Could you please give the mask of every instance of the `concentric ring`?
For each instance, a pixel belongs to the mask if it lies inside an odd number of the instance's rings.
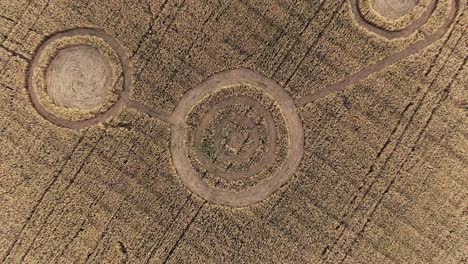
[[[171,147],[172,161],[183,183],[193,192],[199,196],[213,203],[234,207],[242,207],[254,204],[265,199],[282,186],[286,184],[298,168],[303,155],[304,134],[301,121],[297,112],[293,101],[289,94],[273,81],[263,75],[248,69],[236,69],[217,73],[187,92],[182,98],[172,114],[172,126]],[[257,88],[272,98],[280,110],[284,120],[287,131],[288,143],[287,155],[277,170],[269,177],[261,181],[257,184],[245,190],[238,191],[222,190],[205,182],[193,167],[190,160],[186,142],[188,128],[186,119],[194,107],[210,94],[235,85],[249,85]],[[239,96],[235,96],[223,101],[208,112],[202,119],[199,131],[203,129],[204,123],[211,119],[212,113],[224,105],[231,104],[236,101],[253,105],[255,110],[262,111],[262,117],[269,118],[270,113],[251,98]],[[276,142],[276,133],[268,132],[270,137],[275,134],[270,142]],[[268,151],[275,152],[273,143],[269,143]],[[248,123],[248,119],[240,118],[239,122]],[[277,129],[268,124],[268,129],[273,130]]]
[[[84,28],[79,28],[59,33],[46,40],[39,48],[31,64],[28,79],[28,89],[33,105],[40,115],[54,124],[58,126],[74,129],[82,129],[99,123],[107,119],[120,110],[127,102],[132,83],[132,79],[129,60],[123,46],[113,37],[98,29]],[[36,85],[34,85],[34,79],[40,70],[40,62],[43,56],[44,56],[49,45],[64,38],[71,38],[73,37],[95,37],[100,39],[110,46],[117,55],[122,68],[123,76],[123,89],[119,91],[118,98],[105,112],[96,113],[92,117],[81,120],[71,120],[58,116],[47,109],[40,97]]]
[[[276,147],[276,141],[277,137],[276,133],[275,124],[272,116],[262,105],[250,98],[245,96],[237,96],[235,97],[231,97],[214,106],[203,118],[199,128],[197,131],[195,140],[197,155],[201,160],[207,169],[207,170],[221,178],[232,181],[250,177],[258,173],[266,167],[266,165],[272,162],[275,155]],[[268,135],[270,136],[268,143],[267,152],[260,161],[248,169],[248,171],[230,172],[222,171],[213,164],[210,161],[201,151],[202,147],[200,146],[201,142],[202,133],[208,126],[210,121],[215,113],[222,108],[235,103],[245,104],[253,107],[266,119]],[[220,146],[219,129],[222,128],[226,119],[218,125],[217,133],[215,135],[215,145],[216,149],[223,159],[230,156],[222,151]],[[250,120],[243,117],[237,116],[231,118],[240,122],[246,122],[249,127],[253,130],[257,130],[257,127]],[[242,160],[248,157],[255,149],[251,147],[247,152],[243,153],[239,156],[231,157],[231,160],[235,159]],[[254,137],[258,137],[258,133],[253,132]],[[253,140],[255,141],[258,146],[258,139]]]
[[[231,116],[222,120],[216,127],[214,137],[214,146],[216,151],[222,160],[229,162],[246,162],[255,151],[259,145],[260,138],[259,134],[259,130],[256,123],[251,119],[246,117],[236,116]],[[222,131],[230,122],[233,122],[240,126],[243,126],[250,130],[249,137],[252,143],[248,146],[240,149],[241,145],[245,140],[245,139],[241,133],[235,131],[228,137],[237,141],[243,141],[241,142],[234,142],[234,144],[230,144],[232,142],[223,142],[226,144],[223,144]],[[236,152],[226,150],[226,146],[228,143],[232,149],[237,150]],[[198,139],[195,140],[199,145],[201,135],[198,135]],[[228,178],[229,181],[233,178]]]

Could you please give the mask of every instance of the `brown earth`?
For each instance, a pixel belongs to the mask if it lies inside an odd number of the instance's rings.
[[[468,161],[466,0],[377,1],[373,0],[326,1],[247,1],[243,0],[171,1],[137,1],[0,0],[0,260],[5,263],[466,263],[468,259]]]

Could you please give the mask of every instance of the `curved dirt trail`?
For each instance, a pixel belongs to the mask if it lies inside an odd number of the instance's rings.
[[[336,92],[340,91],[349,86],[353,85],[375,73],[380,71],[389,66],[401,60],[426,48],[444,36],[451,26],[457,14],[459,4],[459,0],[452,0],[448,15],[442,26],[437,31],[431,35],[410,45],[409,47],[377,62],[335,83],[310,94],[298,98],[294,101],[298,107],[301,107]],[[350,0],[353,10],[356,8],[356,0]]]
[[[127,106],[129,108],[131,108],[144,113],[149,116],[157,119],[166,123],[170,124],[172,123],[170,114],[160,111],[154,108],[137,101],[131,100],[129,100]]]

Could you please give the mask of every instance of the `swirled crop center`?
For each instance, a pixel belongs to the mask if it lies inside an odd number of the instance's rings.
[[[387,18],[393,20],[397,19],[409,13],[417,4],[420,0],[373,0],[372,3],[374,10],[382,16]]]
[[[71,108],[89,109],[97,107],[103,104],[106,100],[107,94],[112,84],[112,70],[108,59],[95,48],[87,45],[79,45],[60,50],[49,66],[47,74],[47,91],[54,103],[60,106]]]
[[[261,74],[245,69],[237,69],[219,73],[209,78],[185,94],[174,111],[172,117],[173,122],[171,144],[172,161],[182,181],[192,191],[201,197],[213,203],[234,207],[243,207],[262,201],[276,191],[290,179],[298,167],[303,154],[303,131],[301,121],[296,111],[293,101],[285,91],[274,82]]]

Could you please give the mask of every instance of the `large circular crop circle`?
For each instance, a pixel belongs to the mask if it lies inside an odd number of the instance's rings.
[[[214,75],[187,92],[182,98],[172,115],[171,151],[173,163],[182,181],[192,192],[213,203],[234,207],[243,207],[262,201],[287,183],[299,166],[303,153],[303,128],[292,98],[277,84],[263,75],[247,69],[237,69],[222,72]]]
[[[115,38],[98,29],[75,29],[59,33],[46,40],[39,48],[31,64],[28,80],[28,90],[34,107],[43,117],[56,125],[74,129],[81,129],[102,122],[120,110],[127,102],[132,80],[129,60],[123,47]]]

